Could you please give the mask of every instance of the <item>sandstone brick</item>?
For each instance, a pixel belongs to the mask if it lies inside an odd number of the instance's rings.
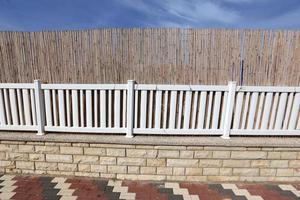
[[[172,173],[173,169],[170,167],[157,167],[157,174],[166,175],[172,175]]]
[[[232,170],[233,172],[232,168],[220,168],[219,170],[219,174],[222,176],[231,176],[232,174]]]
[[[264,169],[260,169],[260,176],[264,177],[275,176],[276,174],[276,169],[273,169],[268,168]]]
[[[57,163],[40,162],[35,162],[35,169],[40,170],[56,170],[58,169],[57,164]]]
[[[270,163],[270,161],[268,160],[252,160],[251,163],[251,167],[258,168],[265,168],[269,167]]]
[[[166,180],[166,176],[164,175],[142,175],[126,174],[117,174],[117,179],[124,180],[146,180],[161,181]]]
[[[91,172],[95,172],[106,173],[107,171],[107,166],[99,165],[91,165]]]
[[[123,156],[125,156],[125,149],[112,148],[108,148],[106,149],[107,153],[107,156],[125,157]]]
[[[222,165],[222,160],[201,160],[200,158],[199,167],[221,167]]]
[[[185,181],[186,180],[186,176],[180,175],[182,176],[178,175],[173,175],[171,176],[170,174],[168,177],[167,175],[167,180],[170,181]]]
[[[235,151],[231,152],[231,158],[236,159],[266,159],[267,157],[267,152],[257,151]]]
[[[294,168],[300,168],[300,160],[293,160],[289,161],[289,167]]]
[[[34,162],[22,161],[16,161],[16,168],[21,169],[32,169],[33,171],[34,167]]]
[[[116,157],[100,157],[100,164],[107,165],[116,165]]]
[[[233,175],[242,176],[258,176],[259,174],[259,169],[247,168],[234,168],[233,171]]]
[[[68,155],[54,154],[46,154],[46,161],[49,162],[59,162],[68,163],[72,163],[73,159],[72,160],[72,155]]]
[[[127,174],[139,174],[140,172],[140,168],[137,166],[128,166],[127,172],[129,173]]]
[[[223,163],[223,167],[250,167],[250,160],[224,160]]]
[[[212,151],[208,151],[202,150],[204,151],[195,151],[194,156],[194,158],[212,158]]]
[[[100,174],[96,172],[75,172],[75,176],[79,176],[90,177],[100,177]]]
[[[173,175],[176,176],[181,176],[185,174],[185,168],[175,167],[173,169]]]
[[[287,160],[297,159],[297,152],[281,152],[281,159],[289,159]]]
[[[27,153],[19,153],[11,152],[7,152],[6,155],[6,160],[28,160],[29,157]]]
[[[59,153],[59,147],[57,146],[35,146],[35,152],[38,153]]]
[[[186,148],[186,146],[154,146],[154,149],[158,149],[171,150],[185,150]]]
[[[203,168],[203,175],[216,176],[220,175],[219,174],[219,168]]]
[[[276,182],[299,182],[300,180],[300,178],[298,177],[273,177],[273,181]]]
[[[293,175],[299,177],[300,177],[300,168],[295,168],[297,169],[293,169]]]
[[[159,150],[158,153],[158,157],[161,158],[178,158],[179,156],[179,151],[177,150]]]
[[[20,174],[22,171],[23,170],[25,169],[20,170],[22,169],[8,168],[6,168],[4,174]]]
[[[270,167],[273,168],[288,168],[288,162],[290,161],[286,160],[271,160]]]
[[[281,155],[281,153],[279,152],[268,152],[267,158],[270,159],[280,159]]]
[[[33,153],[35,154],[29,154],[29,160],[32,161],[45,161],[45,154],[37,154]]]
[[[213,154],[213,158],[217,158],[222,159],[230,158],[230,156],[231,152],[229,151],[214,151]]]
[[[207,176],[207,181],[218,182],[228,182],[239,181],[240,177],[238,176]]]
[[[167,159],[167,166],[176,167],[197,167],[198,165],[198,160],[196,159]]]
[[[98,156],[84,155],[74,155],[74,163],[92,164],[98,164],[99,162],[99,158]]]
[[[166,160],[164,159],[147,159],[147,166],[154,166],[161,167],[166,166]]]
[[[136,145],[136,149],[154,149],[154,146],[148,145]]]
[[[117,158],[117,164],[120,165],[138,166],[146,166],[146,159],[142,158],[128,158],[124,157],[126,158]]]
[[[15,161],[6,161],[0,160],[0,167],[9,168],[15,168]]]
[[[76,164],[64,163],[58,163],[58,169],[62,171],[77,171],[77,165]]]
[[[143,174],[156,174],[156,167],[140,167],[140,173]]]
[[[78,171],[83,172],[90,172],[91,170],[91,165],[87,164],[78,164]]]
[[[77,147],[88,147],[91,145],[87,143],[72,143],[72,146]]]
[[[191,176],[195,176],[196,174],[196,176],[201,175],[203,175],[203,171],[202,168],[186,168],[185,171],[185,175]]]
[[[195,182],[193,181],[199,182],[203,182],[207,181],[207,176],[186,176],[186,181],[188,181]]]
[[[16,144],[14,145],[21,144],[25,144],[25,141],[12,141],[2,140],[4,141],[0,141],[2,144]]]
[[[182,150],[180,152],[180,158],[193,158],[194,154],[194,151]]]
[[[66,147],[62,146],[64,147],[60,147],[60,153],[63,154],[72,154],[70,155],[79,154],[83,154],[83,148],[81,147]]]
[[[6,153],[4,152],[0,152],[0,160],[5,160],[6,158]]]
[[[115,173],[100,173],[100,177],[102,178],[111,179],[115,179],[117,177]]]
[[[18,151],[22,153],[30,153],[34,152],[34,146],[32,145],[19,145],[19,147]]]
[[[127,171],[127,167],[125,166],[108,166],[108,173],[124,173],[124,175]]]
[[[293,176],[293,169],[277,169],[277,173],[276,174],[277,176],[281,176],[286,177]]]
[[[149,158],[153,158],[157,157],[157,150],[149,149],[127,149],[126,151],[126,155],[129,157],[138,157]]]
[[[106,153],[105,148],[84,148],[84,154],[87,155],[95,155],[102,156],[106,155]]]

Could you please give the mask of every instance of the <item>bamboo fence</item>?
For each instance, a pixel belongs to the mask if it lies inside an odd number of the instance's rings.
[[[300,85],[300,31],[248,30],[198,29],[162,29],[105,29],[76,31],[30,32],[0,32],[0,82],[30,82],[34,79],[39,79],[44,82],[55,83],[125,83],[130,78],[140,83],[185,84],[227,84],[227,81],[234,80],[243,85]]]

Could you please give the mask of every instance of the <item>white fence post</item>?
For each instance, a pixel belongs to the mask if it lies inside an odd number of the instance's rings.
[[[38,132],[37,135],[44,135],[45,117],[45,111],[43,107],[44,105],[44,99],[42,93],[41,84],[40,80],[34,80],[34,89],[36,105],[36,110],[37,124],[37,128]]]
[[[126,137],[131,138],[133,137],[133,133],[134,119],[134,103],[135,97],[134,99],[135,91],[134,93],[135,81],[133,80],[128,80],[127,93],[127,128]]]
[[[228,97],[226,107],[224,123],[223,134],[221,137],[221,138],[226,139],[230,139],[229,135],[230,135],[231,124],[232,120],[233,109],[235,100],[236,86],[236,82],[229,82],[228,85]]]

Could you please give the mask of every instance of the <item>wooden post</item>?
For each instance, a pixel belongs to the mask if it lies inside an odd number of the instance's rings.
[[[37,125],[37,131],[38,131],[37,135],[44,135],[45,133],[44,126],[45,128],[45,116],[44,103],[44,99],[42,93],[41,84],[40,80],[35,80],[34,83],[34,89],[36,105],[36,109]]]
[[[236,86],[236,82],[229,82],[228,85],[228,96],[226,108],[225,115],[224,125],[223,134],[221,137],[221,138],[226,139],[230,139],[229,135],[230,135],[231,124],[232,120],[233,109],[235,100]]]
[[[134,117],[134,103],[135,105],[134,98],[135,93],[134,92],[135,81],[133,80],[128,80],[127,95],[127,130],[126,137],[131,138],[133,137],[133,133]]]

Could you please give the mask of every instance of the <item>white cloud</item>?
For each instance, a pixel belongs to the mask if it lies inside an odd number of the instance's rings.
[[[230,24],[235,22],[240,18],[237,12],[221,6],[218,2],[214,2],[205,0],[189,0],[191,1],[183,0],[162,0],[154,1],[151,3],[145,1],[139,0],[122,0],[123,4],[138,11],[148,14],[152,16],[156,16],[162,18],[162,21],[167,21],[166,17],[173,20],[167,20],[171,23],[177,23],[174,21],[179,19],[188,21],[194,24],[206,22],[210,21],[211,22],[228,23]],[[230,1],[236,1],[232,0]],[[247,1],[243,0],[241,1]]]

